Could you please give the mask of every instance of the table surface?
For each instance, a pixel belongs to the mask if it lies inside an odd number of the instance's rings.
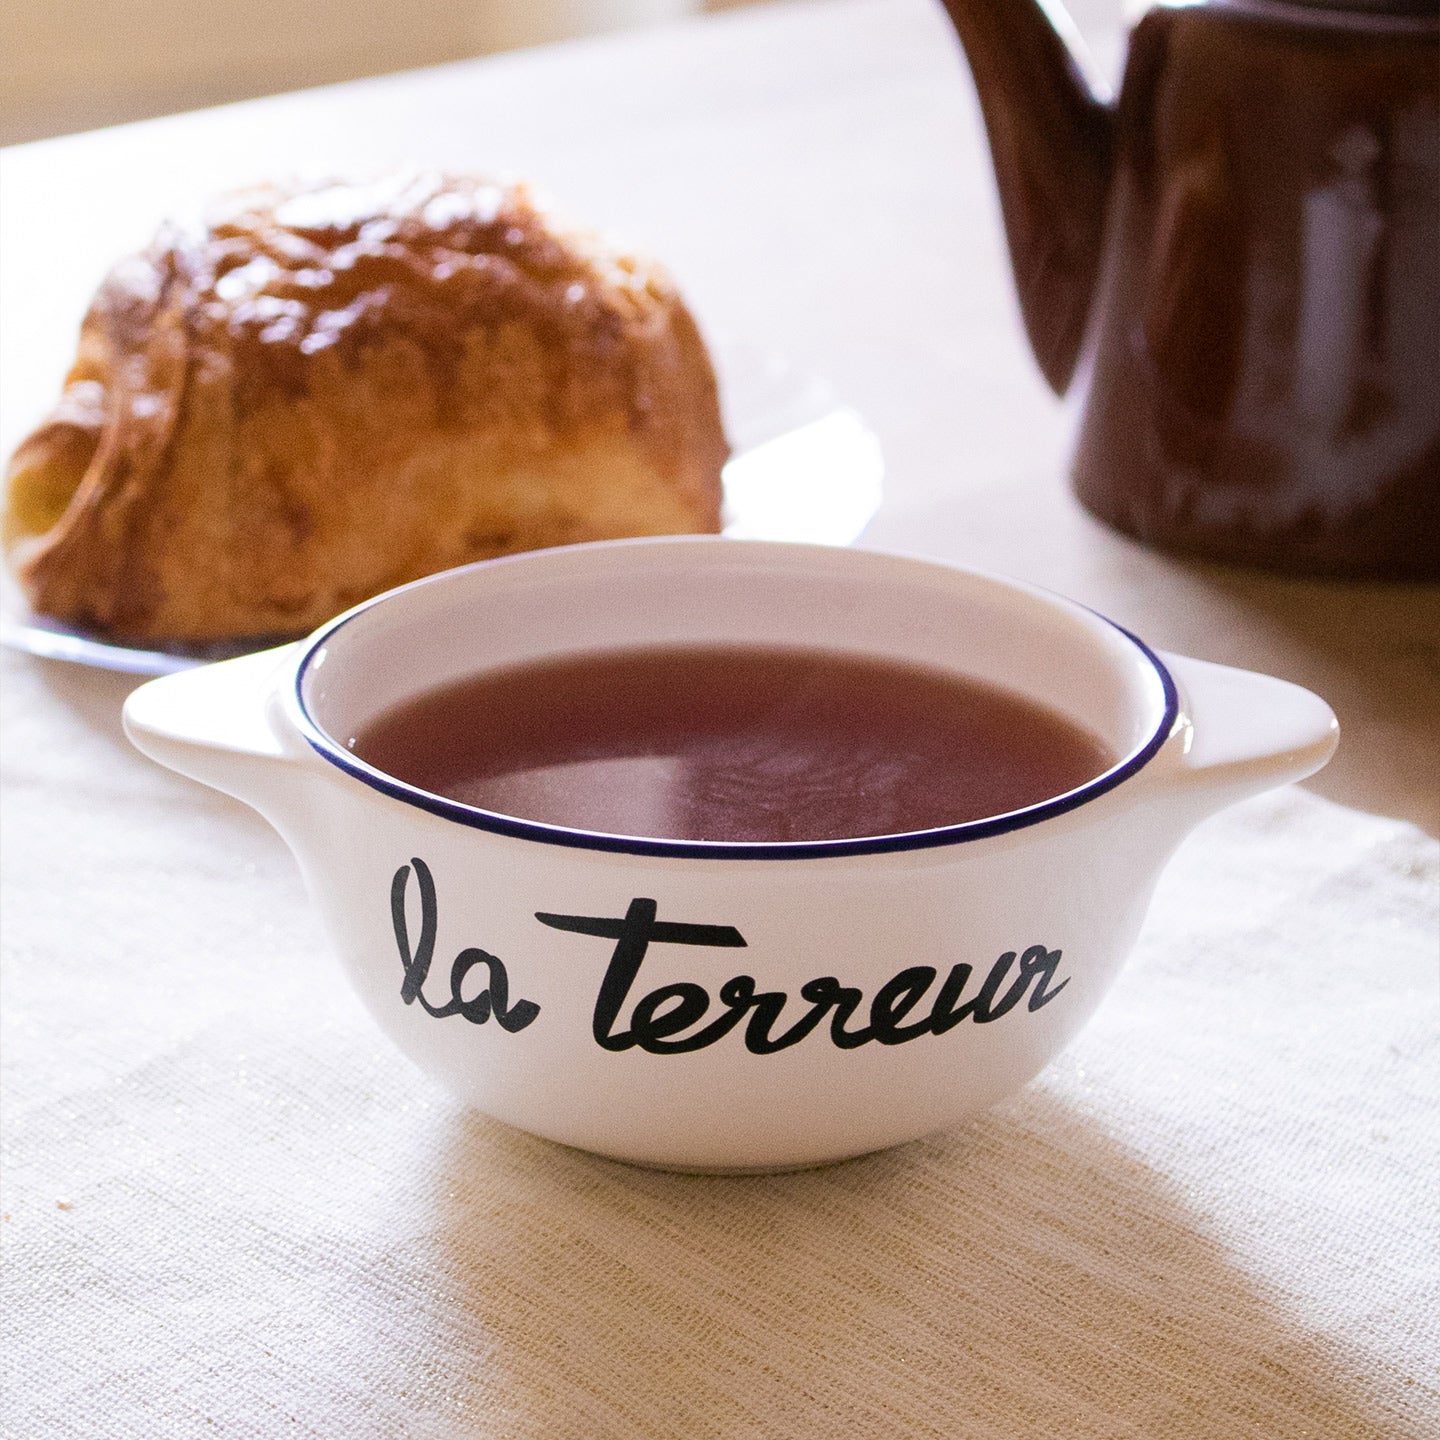
[[[1286,580],[1153,554],[1091,520],[1070,498],[1064,476],[1071,413],[1046,390],[1021,337],[975,97],[939,8],[914,0],[840,0],[735,13],[614,39],[585,42],[271,99],[12,149],[0,168],[0,421],[6,453],[52,398],[73,349],[75,325],[97,280],[115,256],[143,243],[164,215],[192,211],[219,188],[276,175],[350,174],[413,163],[531,177],[570,212],[616,231],[666,259],[707,331],[822,376],[879,434],[886,458],[886,498],[863,543],[971,564],[1041,583],[1098,608],[1160,647],[1282,675],[1324,694],[1342,720],[1341,751],[1309,788],[1359,813],[1440,827],[1440,601],[1435,590]],[[222,801],[206,810],[181,783],[125,753],[115,718],[124,680],[6,656],[8,793],[47,783],[69,787],[65,821],[27,803],[23,834],[12,824],[7,948],[12,990],[62,903],[29,904],[30,856],[107,855],[136,843],[108,803],[131,793],[169,811],[199,869],[221,865],[217,835],[299,915],[304,907],[277,840]],[[167,1383],[140,1356],[110,1347],[85,1393],[161,1394]],[[31,995],[12,1031],[17,1056],[10,1101],[31,1083],[21,1062],[56,1064],[41,1005]],[[1174,1337],[1172,1414],[1206,1386],[1205,1366]],[[79,1049],[64,1060],[97,1094],[125,1068],[113,1052]],[[1095,1434],[1158,1434],[1120,1400],[1091,1414]],[[464,1363],[520,1376],[503,1325]],[[476,1433],[509,1433],[503,1404],[456,1411]],[[1381,1433],[1387,1408],[1344,1410],[1343,1434]],[[257,1359],[249,1337],[208,1352],[211,1368]],[[23,1163],[57,1194],[77,1182],[27,1152]],[[907,1413],[891,1433],[961,1434],[940,1416],[924,1424]],[[282,1397],[270,1419],[235,1433],[285,1434]],[[735,1427],[729,1433],[801,1433],[797,1422]],[[181,905],[186,864],[177,850],[167,874]],[[1100,31],[1095,48],[1113,64],[1120,38]],[[176,1292],[177,1326],[204,1298]],[[626,1351],[615,1362],[644,1370],[660,1360]],[[610,1412],[589,1433],[629,1433]],[[97,817],[88,831],[70,811],[93,802]],[[184,1207],[182,1181],[155,1202]],[[76,760],[34,753],[74,742]],[[142,1434],[96,1422],[89,1434]],[[201,945],[205,926],[174,918]],[[404,1340],[369,1335],[367,1352]],[[1314,807],[1333,834],[1338,810]],[[460,1383],[437,1352],[435,1374]],[[74,906],[100,903],[81,885]],[[746,1391],[735,1359],[731,1388]]]

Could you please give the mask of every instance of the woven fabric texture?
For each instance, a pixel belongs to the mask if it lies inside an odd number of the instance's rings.
[[[1437,847],[1418,832],[1289,790],[1236,808],[1196,830],[1168,869],[1134,957],[1096,1019],[1055,1066],[1000,1108],[959,1130],[843,1166],[782,1176],[718,1179],[645,1172],[567,1151],[459,1109],[388,1047],[345,987],[281,841],[247,810],[147,764],[118,733],[118,680],[5,661],[3,1266],[1,1434],[19,1440],[167,1440],[171,1437],[542,1437],[559,1440],[611,1437],[1168,1437],[1419,1437],[1440,1434],[1440,1227],[1437,1223]]]

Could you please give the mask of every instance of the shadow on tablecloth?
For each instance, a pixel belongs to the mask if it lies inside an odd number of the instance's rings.
[[[1309,1331],[1306,1320],[1237,1265],[1165,1179],[1066,1103],[1035,1090],[965,1130],[844,1165],[790,1175],[719,1179],[634,1170],[526,1138],[480,1118],[457,1119],[436,1204],[434,1264],[445,1277],[447,1310],[473,1325],[473,1369],[438,1368],[425,1383],[478,1433],[551,1437],[967,1436],[979,1440],[1067,1436],[1354,1436],[1411,1434],[1386,1404],[1365,1404],[1364,1359]]]

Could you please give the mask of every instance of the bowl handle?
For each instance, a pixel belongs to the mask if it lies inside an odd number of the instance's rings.
[[[301,757],[285,749],[267,715],[281,671],[292,664],[300,645],[293,644],[156,678],[131,693],[123,708],[123,722],[127,735],[141,751],[159,763],[260,808],[265,797],[292,780],[287,774]]]
[[[1185,751],[1171,775],[1174,786],[1194,797],[1202,813],[1217,809],[1252,794],[1305,778],[1328,762],[1338,743],[1338,723],[1330,706],[1309,690],[1275,677],[1172,654],[1160,655],[1179,687],[1182,715],[1191,722]]]

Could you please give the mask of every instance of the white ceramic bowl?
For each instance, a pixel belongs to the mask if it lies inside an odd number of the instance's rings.
[[[642,1165],[721,1171],[798,1167],[852,1156],[946,1128],[1021,1086],[1059,1052],[1095,1009],[1135,938],[1158,872],[1180,838],[1205,814],[1243,795],[1301,777],[1325,763],[1337,740],[1333,714],[1315,695],[1275,679],[1156,653],[1094,612],[1038,589],[949,566],[859,550],[700,538],[605,543],[528,554],[440,574],[365,603],[298,645],[155,680],[131,695],[124,717],[134,743],[158,760],[254,804],[292,844],[352,983],[395,1045],[467,1103],[535,1134]],[[414,789],[359,762],[343,741],[386,707],[483,668],[616,645],[708,642],[810,645],[947,667],[1045,702],[1104,738],[1121,759],[1095,781],[1029,809],[932,832],[765,846],[678,842],[580,832],[489,814]]]

